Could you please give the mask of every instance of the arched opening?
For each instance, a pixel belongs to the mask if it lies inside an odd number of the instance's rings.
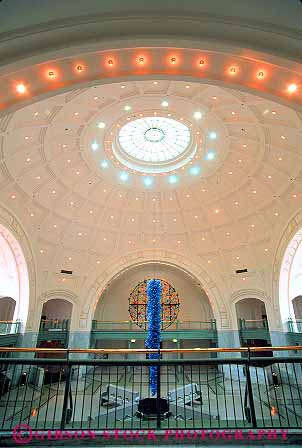
[[[301,301],[302,297],[302,229],[300,229],[291,240],[286,249],[283,257],[280,271],[279,290],[279,301],[281,318],[284,323],[288,322],[289,330],[292,331],[293,329],[301,331],[302,307]]]
[[[146,279],[157,278],[165,281],[178,296],[179,307],[176,311],[170,297],[165,307],[166,311],[164,319],[166,323],[162,330],[162,348],[184,348],[216,346],[217,341],[216,322],[211,304],[206,293],[194,278],[175,266],[158,263],[145,263],[145,264],[132,267],[117,276],[104,290],[95,309],[92,325],[92,346],[99,348],[144,348],[146,326],[140,322],[144,321],[146,300],[143,290],[139,286],[143,284]],[[120,337],[115,339],[111,330],[115,330],[115,335],[119,333]],[[192,330],[189,332],[181,332],[181,330]],[[171,303],[173,309],[168,308]]]
[[[241,344],[243,346],[265,346],[270,345],[270,339],[268,323],[265,303],[261,300],[256,298],[243,298],[236,303],[236,315],[238,320],[238,324]]]
[[[64,299],[54,298],[56,299],[51,299],[45,302],[42,309],[38,342],[38,346],[42,348],[67,348],[68,344],[68,339],[69,329],[73,306],[72,303]]]
[[[28,273],[25,259],[21,247],[15,238],[4,226],[0,225],[0,320],[12,323],[17,321],[21,322],[22,326],[26,326],[29,302],[29,284]],[[9,332],[13,331],[13,326],[6,326],[10,328]],[[19,323],[15,329],[19,328]]]

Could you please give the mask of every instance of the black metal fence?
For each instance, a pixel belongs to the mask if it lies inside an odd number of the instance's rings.
[[[179,360],[152,360],[143,359],[129,360],[72,359],[68,359],[36,359],[4,358],[0,360],[0,426],[2,431],[12,430],[17,424],[27,424],[33,429],[149,429],[240,428],[300,428],[302,423],[302,357],[221,358],[213,359]],[[158,366],[157,396],[151,397],[149,385],[149,368],[152,364]]]

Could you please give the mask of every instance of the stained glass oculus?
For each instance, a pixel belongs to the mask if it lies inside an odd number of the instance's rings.
[[[180,156],[186,151],[190,144],[191,140],[191,134],[189,128],[184,124],[176,120],[170,118],[153,116],[137,119],[124,125],[120,130],[118,137],[120,147],[126,154],[140,161],[154,163],[158,163],[170,161]]]

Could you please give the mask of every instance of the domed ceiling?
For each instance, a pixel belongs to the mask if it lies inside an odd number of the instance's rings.
[[[301,117],[293,110],[259,97],[215,86],[177,81],[151,80],[103,85],[69,92],[35,103],[5,117],[0,121],[1,173],[0,201],[11,209],[23,224],[36,251],[37,268],[64,281],[60,273],[61,269],[70,269],[80,279],[97,273],[107,261],[130,252],[146,249],[170,250],[195,259],[211,271],[233,274],[235,269],[248,267],[252,271],[266,266],[273,256],[276,242],[271,235],[280,235],[291,215],[301,207],[301,181],[302,163],[301,140]]]

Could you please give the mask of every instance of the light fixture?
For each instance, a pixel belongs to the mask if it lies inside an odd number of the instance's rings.
[[[131,343],[135,343],[136,341],[136,339],[131,339]]]
[[[107,61],[107,63],[109,66],[113,66],[114,64],[114,60],[111,58],[110,57]]]
[[[163,100],[161,103],[161,106],[164,107],[168,107],[169,105],[168,101],[167,100]]]
[[[83,235],[82,232],[78,232],[78,234],[76,234],[80,237]]]
[[[296,92],[298,88],[297,84],[293,83],[292,82],[289,86],[288,84],[287,90],[289,94],[295,93]]]
[[[99,148],[99,146],[97,142],[95,140],[91,145],[91,147],[94,152],[98,150]]]
[[[131,110],[131,106],[129,105],[125,105],[124,108],[125,111],[130,111]]]
[[[199,174],[200,172],[200,167],[198,166],[194,166],[189,169],[190,174],[194,175],[195,176]]]
[[[14,195],[13,193],[11,196],[11,200],[12,198],[14,200],[16,197],[15,193]]]
[[[153,183],[153,179],[149,177],[145,177],[143,181],[145,186],[147,187],[152,185]]]
[[[170,177],[169,175],[169,180],[170,184],[174,184],[177,183],[178,179],[179,178],[175,175],[171,175]]]
[[[174,338],[175,339],[172,339],[173,344],[174,343],[177,343],[178,340]]]
[[[176,64],[177,60],[176,57],[171,57],[170,60],[171,65],[172,64]]]
[[[48,72],[48,77],[51,79],[55,79],[56,75],[56,73],[52,70]]]
[[[23,83],[19,83],[18,85],[17,83],[16,90],[18,94],[25,94],[27,90],[25,85]]]
[[[259,79],[263,79],[265,76],[265,72],[262,70],[261,70],[257,72],[256,77]]]
[[[145,61],[144,57],[139,57],[138,59],[138,63],[143,64]]]
[[[56,194],[56,190],[52,190],[52,194],[55,195]]]
[[[193,117],[197,120],[200,120],[202,117],[202,113],[199,111],[197,111],[193,113]]]
[[[190,88],[190,85],[186,85],[185,88],[188,89]]]
[[[107,125],[103,122],[99,122],[98,124],[98,128],[100,129],[104,129],[106,126]]]
[[[199,65],[201,66],[205,65],[205,60],[203,59],[199,59]]]
[[[215,214],[218,214],[219,213],[219,209],[215,209]]]
[[[213,132],[213,131],[209,133],[209,138],[213,140],[217,138],[217,136],[216,132]]]
[[[154,85],[158,85],[158,82],[156,81],[153,82]]]
[[[129,177],[128,173],[124,172],[121,172],[119,176],[121,181],[125,182],[127,181]]]
[[[215,153],[212,151],[208,152],[206,155],[206,159],[209,160],[214,160],[215,158]]]
[[[84,70],[84,66],[82,65],[77,65],[76,68],[77,72],[79,72],[79,73],[83,71]]]
[[[103,168],[107,168],[108,167],[108,163],[107,160],[102,160],[101,163],[101,167]]]
[[[229,72],[231,75],[235,75],[237,71],[237,68],[233,66],[229,68]]]

